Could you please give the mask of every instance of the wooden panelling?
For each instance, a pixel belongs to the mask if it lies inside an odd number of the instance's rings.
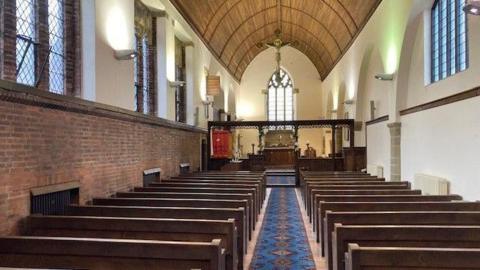
[[[366,122],[366,126],[367,126],[379,123],[384,122],[389,120],[389,115],[384,115],[386,116],[379,117],[377,118]]]
[[[400,115],[402,116],[410,114],[419,112],[430,109],[458,102],[468,99],[473,98],[480,96],[480,87],[478,87],[473,89],[469,90],[453,95],[440,99],[430,102],[416,106],[400,111]]]
[[[326,77],[350,46],[382,0],[323,0],[319,1],[289,0],[197,0],[193,5],[191,0],[170,0],[198,34],[221,63],[239,81],[249,63],[260,53],[265,50],[267,46],[256,46],[259,44],[272,41],[275,37],[274,32],[277,28],[282,30],[282,39],[286,42],[292,42],[292,46],[306,55],[313,62],[323,80]]]

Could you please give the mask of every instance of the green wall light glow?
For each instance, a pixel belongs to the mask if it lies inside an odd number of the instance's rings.
[[[395,44],[393,44],[389,46],[387,53],[385,67],[385,72],[388,74],[393,74],[397,71],[398,61],[398,53]]]

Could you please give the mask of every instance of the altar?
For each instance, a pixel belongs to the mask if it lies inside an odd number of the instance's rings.
[[[270,130],[266,132],[264,139],[264,147],[262,152],[264,156],[264,161],[265,167],[276,168],[294,168],[296,160],[295,151],[295,135],[292,129],[281,129],[279,130]]]
[[[265,167],[271,167],[294,168],[295,166],[296,158],[295,153],[295,149],[291,147],[277,147],[273,148],[266,148],[263,150],[264,160]]]

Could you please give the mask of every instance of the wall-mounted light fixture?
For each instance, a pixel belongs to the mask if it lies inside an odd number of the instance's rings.
[[[213,104],[213,101],[210,96],[209,98],[207,95],[207,100],[203,101],[202,102],[203,106],[204,104],[204,110],[205,118],[208,119],[209,119],[209,106]]]
[[[376,76],[375,74],[375,79],[385,81],[392,81],[394,78],[394,74],[377,74]]]
[[[174,88],[179,87],[181,87],[185,85],[187,83],[184,81],[169,81],[169,83],[170,87]]]
[[[472,0],[464,6],[463,10],[468,14],[473,15],[480,16],[480,0]]]
[[[135,58],[139,54],[133,50],[115,50],[114,53],[114,57],[118,60],[130,60]]]
[[[220,76],[208,75],[207,74],[206,83],[206,93],[207,91],[206,101],[202,101],[205,109],[205,116],[208,120],[209,116],[209,106],[213,104],[214,100],[214,96],[216,96],[220,94],[221,89]]]
[[[352,99],[351,99],[344,101],[344,104],[347,105],[351,105],[355,104],[355,101]]]

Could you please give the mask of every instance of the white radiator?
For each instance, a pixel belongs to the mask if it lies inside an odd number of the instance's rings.
[[[383,178],[384,176],[383,166],[376,165],[372,165],[371,164],[367,165],[367,173],[371,174],[373,176],[377,176],[379,178]]]
[[[450,194],[450,182],[446,179],[435,176],[423,174],[415,174],[414,185],[414,189],[420,189],[424,195],[446,195]]]

